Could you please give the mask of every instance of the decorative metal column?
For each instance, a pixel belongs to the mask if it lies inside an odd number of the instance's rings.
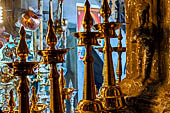
[[[62,99],[62,95],[60,91],[59,80],[60,75],[59,74],[57,70],[57,63],[63,63],[64,61],[64,56],[67,52],[69,50],[65,49],[56,49],[55,46],[57,43],[57,38],[55,34],[54,29],[52,17],[51,11],[52,13],[52,8],[51,3],[52,5],[52,0],[50,0],[49,7],[49,12],[48,28],[48,32],[46,38],[46,43],[48,44],[49,48],[47,48],[44,50],[39,50],[38,53],[39,55],[43,56],[43,60],[42,63],[45,64],[50,64],[50,72],[49,76],[50,80],[50,88],[51,86],[50,93],[50,112],[53,113],[63,113]]]
[[[118,61],[116,75],[117,73],[117,83],[118,85],[121,81],[122,71],[122,67],[121,58],[122,52],[125,52],[126,51],[126,47],[122,47],[122,41],[121,43],[122,38],[121,29],[119,29],[119,34],[118,38],[119,42],[118,43],[118,47],[113,47],[112,50],[118,53]]]
[[[116,38],[117,36],[115,32],[115,30],[119,28],[121,25],[121,23],[111,22],[109,22],[109,18],[111,14],[111,10],[109,7],[108,1],[107,0],[103,0],[102,5],[100,11],[101,16],[103,17],[104,21],[102,24],[98,24],[94,26],[97,30],[103,34],[102,39],[103,37],[105,41],[104,48],[99,48],[99,52],[100,51],[104,53],[104,82],[102,87],[100,90],[99,95],[100,95],[99,97],[101,100],[103,104],[105,112],[114,112],[118,109],[124,106],[119,104],[124,102],[124,100],[121,101],[119,97],[123,96],[121,94],[120,88],[117,85],[116,87],[116,82],[115,77],[113,64],[112,55],[113,50],[110,43],[110,38]]]
[[[14,73],[12,73],[16,76],[19,76],[19,84],[18,88],[19,98],[19,113],[30,113],[29,100],[29,89],[27,75],[33,75],[35,74],[33,70],[33,68],[39,63],[37,62],[32,62],[34,61],[30,62],[26,61],[26,59],[28,56],[29,52],[27,44],[25,39],[26,35],[26,33],[23,26],[22,26],[20,30],[20,41],[17,48],[17,54],[20,58],[20,60],[18,61],[6,63],[9,67],[14,69]]]
[[[93,64],[93,60],[94,62],[92,55],[92,46],[96,46],[98,45],[97,38],[99,38],[100,34],[99,32],[91,32],[91,28],[93,24],[93,20],[91,15],[90,12],[90,5],[88,0],[86,0],[84,8],[85,8],[85,13],[82,24],[83,24],[84,30],[84,32],[82,32],[74,33],[74,36],[78,38],[78,46],[85,46],[86,50],[84,59],[83,59],[85,67],[84,70],[84,79],[83,96],[83,100],[82,100],[78,103],[77,110],[78,113],[102,113],[103,109],[102,103],[98,100],[96,99],[95,86],[94,79]]]

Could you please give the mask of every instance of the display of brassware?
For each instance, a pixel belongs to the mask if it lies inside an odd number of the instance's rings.
[[[46,36],[46,43],[47,45],[45,49],[35,50],[37,51],[30,50],[26,41],[26,29],[33,30],[37,29],[40,23],[41,17],[38,12],[32,9],[25,10],[22,14],[20,21],[21,25],[19,34],[20,36],[19,42],[17,42],[15,37],[14,41],[8,44],[15,44],[15,47],[6,46],[3,51],[5,58],[3,63],[7,65],[1,66],[0,91],[1,91],[0,95],[2,100],[0,100],[0,105],[4,113],[63,113],[68,112],[66,109],[66,101],[70,101],[71,111],[69,112],[83,113],[111,113],[120,111],[126,109],[126,104],[123,95],[119,86],[121,79],[122,73],[121,54],[126,51],[126,47],[122,47],[121,39],[122,40],[121,30],[120,28],[122,23],[118,22],[109,22],[109,18],[111,14],[111,10],[107,0],[103,0],[100,11],[100,15],[101,15],[103,19],[103,23],[93,25],[93,19],[91,15],[90,10],[91,10],[89,0],[85,0],[84,9],[85,12],[82,23],[85,32],[76,32],[72,34],[78,39],[77,46],[85,46],[85,55],[83,60],[84,64],[84,78],[83,95],[83,99],[79,101],[76,107],[72,104],[75,104],[74,101],[76,95],[79,90],[74,88],[72,82],[73,82],[70,78],[69,87],[66,83],[65,76],[68,70],[66,68],[63,63],[65,62],[65,56],[70,48],[68,48],[59,46],[61,36],[62,34],[64,39],[67,25],[67,19],[63,19],[62,14],[62,8],[63,0],[59,0],[58,12],[59,18],[56,18],[55,22],[53,22],[52,0],[49,0],[49,9],[48,30]],[[105,42],[104,47],[99,47],[98,50],[104,53],[104,60],[103,73],[104,81],[102,86],[98,92],[95,83],[94,71],[93,66],[94,59],[92,55],[92,48],[95,46],[99,46],[98,39],[104,39]],[[117,78],[118,78],[116,83],[116,79],[113,65],[112,52],[118,52]],[[38,61],[30,61],[28,57],[31,51],[36,52]],[[112,38],[118,38],[118,47],[111,47],[110,40]],[[119,35],[118,37],[115,30],[120,29]],[[96,31],[92,31],[92,27],[94,27]]]

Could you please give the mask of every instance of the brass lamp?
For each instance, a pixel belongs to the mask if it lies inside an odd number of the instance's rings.
[[[62,95],[60,91],[59,80],[60,75],[57,70],[57,63],[63,63],[64,61],[64,55],[67,53],[68,49],[56,49],[55,47],[57,43],[57,39],[56,35],[54,31],[53,20],[52,21],[52,16],[51,11],[52,13],[52,8],[51,3],[52,5],[52,0],[50,0],[49,7],[49,12],[48,28],[48,32],[46,38],[46,43],[48,44],[49,48],[47,48],[44,50],[39,50],[38,53],[41,56],[43,56],[43,60],[42,63],[45,64],[50,64],[51,68],[50,69],[49,79],[50,79],[50,111],[52,113],[64,113],[62,103]]]
[[[90,12],[90,4],[88,0],[86,0],[84,7],[85,9],[85,13],[82,24],[83,24],[84,30],[84,32],[82,32],[74,33],[74,36],[78,38],[78,46],[85,46],[86,50],[84,59],[83,60],[85,65],[84,72],[84,79],[83,96],[83,100],[80,100],[79,104],[78,102],[77,111],[79,113],[101,113],[103,112],[103,108],[102,103],[98,100],[96,99],[95,86],[94,79],[93,64],[93,60],[94,62],[92,55],[92,46],[96,46],[98,45],[97,38],[101,37],[99,32],[91,32],[91,28],[93,24],[93,20],[91,15]]]
[[[28,56],[29,51],[28,48],[27,44],[25,39],[26,33],[23,26],[22,26],[20,30],[20,41],[17,47],[17,54],[20,58],[20,60],[19,61],[11,62],[5,62],[5,64],[7,64],[11,69],[12,67],[14,71],[13,75],[18,76],[19,76],[19,84],[18,88],[19,98],[19,113],[30,113],[29,102],[29,91],[28,80],[27,75],[35,75],[34,70],[33,72],[33,68],[39,63],[37,62],[33,62],[35,61],[30,62],[26,61],[26,59]]]
[[[100,90],[99,94],[99,98],[102,102],[104,109],[105,112],[115,112],[119,109],[123,107],[125,103],[124,104],[124,99],[122,94],[121,93],[120,87],[116,86],[116,82],[115,77],[113,64],[112,55],[113,50],[110,43],[110,38],[116,38],[117,36],[115,32],[115,30],[119,28],[121,25],[121,23],[113,22],[109,22],[109,18],[111,14],[111,10],[108,3],[108,0],[103,0],[102,5],[100,11],[100,13],[104,20],[104,22],[100,24],[94,25],[94,26],[99,32],[103,34],[102,37],[105,41],[104,47],[102,48],[98,48],[99,50],[100,51],[104,53],[104,70],[103,68],[104,74],[104,82]]]

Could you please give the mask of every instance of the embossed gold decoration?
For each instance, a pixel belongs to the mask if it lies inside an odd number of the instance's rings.
[[[49,12],[48,28],[48,32],[46,38],[46,42],[48,45],[50,47],[45,49],[47,50],[39,50],[38,54],[44,57],[43,58],[42,64],[50,64],[51,68],[50,67],[50,72],[49,76],[50,80],[50,88],[51,86],[50,93],[50,112],[53,113],[63,113],[62,99],[62,95],[60,91],[59,80],[60,75],[59,74],[57,70],[57,63],[63,63],[64,61],[64,56],[67,52],[69,50],[65,49],[56,49],[55,46],[57,43],[57,38],[55,34],[54,29],[52,17],[51,11],[52,13],[52,6],[50,5],[49,8]],[[52,4],[52,0],[50,0],[50,4]]]
[[[103,109],[102,103],[98,100],[96,99],[95,86],[94,80],[93,63],[92,50],[92,46],[94,46],[98,45],[97,38],[101,37],[99,32],[91,32],[91,28],[93,24],[93,20],[91,15],[90,12],[90,5],[88,0],[86,0],[84,7],[85,9],[85,14],[83,18],[83,22],[82,23],[84,28],[84,32],[82,32],[74,33],[74,36],[78,38],[78,46],[85,46],[86,50],[84,59],[83,60],[85,65],[84,72],[84,79],[83,96],[83,100],[80,100],[79,104],[78,102],[77,111],[79,113],[102,113]]]
[[[100,24],[94,25],[94,26],[99,32],[103,34],[102,39],[103,37],[105,41],[104,48],[99,48],[99,52],[100,51],[104,53],[104,82],[100,90],[99,95],[99,99],[101,100],[104,107],[105,112],[114,112],[118,109],[123,107],[124,105],[124,100],[122,97],[121,91],[119,87],[117,85],[116,87],[116,82],[115,77],[113,64],[112,55],[113,49],[111,46],[110,42],[110,38],[116,38],[117,36],[115,32],[115,30],[119,28],[121,25],[121,23],[111,22],[109,22],[109,18],[111,14],[111,10],[109,7],[108,1],[107,0],[103,0],[102,5],[100,11],[100,13],[104,20],[104,22]],[[117,73],[120,73],[120,71],[118,70],[119,72]]]
[[[8,62],[4,63],[6,64],[11,68],[13,68],[14,72],[13,74],[16,76],[19,76],[19,84],[18,88],[19,98],[19,113],[30,113],[29,102],[29,91],[27,75],[33,75],[35,74],[33,70],[33,68],[39,63],[37,62],[27,62],[26,59],[28,56],[29,51],[28,48],[27,44],[25,39],[26,33],[23,26],[22,26],[20,30],[20,41],[17,48],[17,54],[20,58],[20,60],[18,61],[12,62]]]

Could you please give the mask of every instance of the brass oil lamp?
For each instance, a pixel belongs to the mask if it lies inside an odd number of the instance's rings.
[[[124,98],[121,98],[122,96],[121,92],[120,87],[116,86],[116,82],[115,77],[113,64],[112,55],[113,49],[111,46],[110,42],[110,38],[116,38],[117,36],[115,32],[115,30],[119,28],[121,25],[121,23],[111,22],[109,22],[109,18],[111,14],[111,10],[110,8],[107,0],[103,0],[102,5],[100,11],[100,13],[104,20],[104,22],[100,24],[94,25],[94,26],[99,32],[103,34],[102,37],[105,41],[105,43],[103,48],[98,48],[99,50],[100,51],[104,53],[104,70],[103,68],[104,74],[104,82],[100,90],[99,94],[99,98],[102,102],[104,109],[105,112],[114,112],[123,107],[124,103]]]
[[[100,37],[100,33],[98,32],[91,32],[91,28],[93,24],[93,20],[91,15],[90,12],[90,4],[88,0],[86,0],[84,7],[85,9],[85,14],[83,18],[83,22],[82,23],[84,28],[84,32],[82,32],[74,33],[74,36],[78,38],[78,46],[85,46],[86,50],[84,59],[83,59],[85,67],[84,70],[84,79],[83,96],[83,100],[80,100],[79,104],[78,102],[77,111],[75,112],[80,113],[102,113],[103,111],[103,107],[101,102],[97,99],[96,100],[95,86],[94,77],[93,66],[93,62],[94,60],[92,56],[92,46],[96,46],[98,45],[97,38]]]
[[[27,76],[28,75],[35,75],[34,70],[33,72],[33,68],[39,63],[37,62],[32,61],[30,62],[26,61],[26,59],[28,56],[29,52],[27,44],[25,39],[26,35],[26,33],[23,26],[22,26],[20,30],[20,41],[17,47],[17,54],[20,58],[20,59],[18,62],[17,60],[14,62],[8,62],[4,63],[7,64],[11,69],[12,67],[14,71],[13,75],[15,76],[19,76],[19,84],[18,88],[19,98],[19,113],[30,113],[29,102],[29,88],[28,83],[29,85],[28,81],[29,83]]]
[[[43,60],[42,63],[45,64],[50,64],[50,71],[49,75],[50,83],[50,113],[63,113],[62,99],[62,95],[60,91],[59,80],[60,75],[57,70],[57,63],[63,63],[64,61],[64,56],[67,52],[69,50],[65,49],[56,49],[55,46],[57,43],[57,38],[55,34],[54,29],[52,17],[51,11],[52,13],[52,8],[51,3],[52,5],[52,0],[50,0],[49,12],[48,28],[48,32],[46,38],[46,43],[48,44],[49,48],[47,48],[44,50],[39,50],[38,53],[39,55],[43,56]]]

